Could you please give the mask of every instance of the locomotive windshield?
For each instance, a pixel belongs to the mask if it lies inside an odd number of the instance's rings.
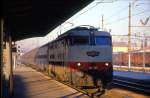
[[[95,40],[96,45],[111,45],[111,38],[109,37],[105,37],[97,36],[96,35]]]
[[[112,45],[111,41],[111,37],[99,36],[94,36],[96,37],[92,36],[94,37],[84,36],[76,36],[72,37],[70,41],[71,41],[71,45]]]

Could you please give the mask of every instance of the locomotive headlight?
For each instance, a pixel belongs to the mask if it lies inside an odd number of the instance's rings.
[[[92,69],[92,67],[89,67],[89,69]]]
[[[94,69],[97,69],[97,66],[95,66]]]
[[[109,66],[109,63],[105,63],[106,66]]]
[[[77,63],[77,66],[81,66],[81,63]]]

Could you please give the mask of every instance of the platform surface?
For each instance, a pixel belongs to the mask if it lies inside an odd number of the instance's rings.
[[[33,69],[29,67],[23,66],[19,66],[21,67],[17,67],[14,71],[14,94],[13,98],[88,98],[90,97],[76,90],[65,85],[54,80],[49,77],[48,77],[41,73],[36,71]]]

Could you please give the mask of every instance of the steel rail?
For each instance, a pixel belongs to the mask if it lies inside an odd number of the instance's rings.
[[[112,84],[119,85],[119,86],[127,87],[135,90],[141,91],[144,92],[144,93],[147,92],[147,93],[150,93],[150,90],[144,89],[144,86],[145,88],[150,88],[150,86],[149,85],[140,84],[140,83],[129,82],[130,81],[120,80],[120,79],[113,79],[113,81]],[[136,85],[141,87],[136,87],[132,85]],[[119,83],[122,82],[122,83]],[[142,87],[142,88],[141,88]]]

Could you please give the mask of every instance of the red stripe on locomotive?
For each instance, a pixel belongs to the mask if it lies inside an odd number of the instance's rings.
[[[109,66],[112,66],[112,63],[110,62],[69,62],[69,64],[68,64],[71,69],[83,71],[92,69],[96,69],[100,71],[106,71]]]

